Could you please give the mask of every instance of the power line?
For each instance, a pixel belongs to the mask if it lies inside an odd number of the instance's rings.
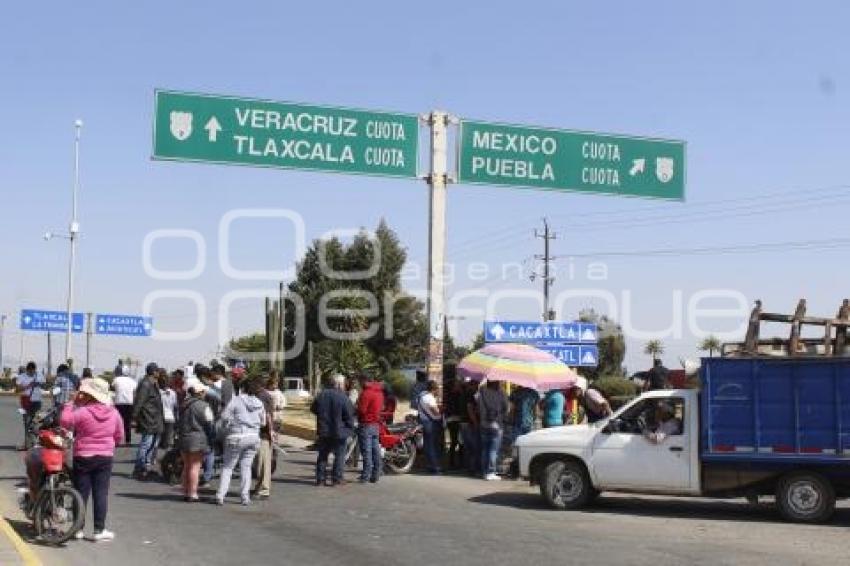
[[[760,216],[768,214],[802,210],[807,208],[820,207],[827,201],[830,206],[842,205],[850,203],[850,194],[837,197],[825,196],[790,200],[783,202],[756,203],[734,209],[724,209],[703,212],[697,211],[673,215],[645,216],[633,220],[627,219],[608,220],[592,222],[576,222],[561,230],[580,229],[584,231],[626,225],[630,228],[645,226],[654,226],[659,223],[674,224],[686,222],[699,222],[711,220],[744,217]]]
[[[817,250],[835,249],[850,245],[850,238],[833,238],[831,239],[775,242],[729,246],[698,247],[690,248],[674,248],[631,251],[605,251],[574,254],[570,254],[570,258],[634,257],[698,255],[704,254],[717,255],[744,253],[780,251]]]
[[[630,228],[652,226],[660,222],[675,224],[738,217],[758,216],[764,214],[783,212],[819,206],[828,200],[830,205],[842,205],[850,203],[850,185],[839,185],[802,191],[798,190],[762,194],[753,196],[729,199],[722,199],[689,205],[685,210],[671,214],[671,205],[654,206],[638,210],[626,209],[615,211],[588,213],[578,215],[572,212],[568,215],[576,221],[571,221],[569,226],[560,226],[559,231],[595,229],[626,225]],[[475,239],[452,246],[448,256],[454,260],[475,254],[481,250],[497,246],[501,248],[526,244],[521,237],[526,228],[519,227],[511,229],[500,229],[495,237],[487,237],[484,233]],[[596,216],[606,216],[601,220],[587,222],[583,220]],[[664,214],[652,216],[645,213],[662,210]],[[847,194],[833,195],[834,191],[843,191]],[[731,203],[749,203],[734,206],[730,208]],[[622,218],[611,217],[624,214],[629,215]],[[549,216],[563,217],[567,214],[557,214]],[[721,210],[703,210],[721,207]]]

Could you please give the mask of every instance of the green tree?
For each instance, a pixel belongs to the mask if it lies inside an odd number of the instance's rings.
[[[362,341],[325,340],[317,346],[315,355],[317,363],[323,375],[341,373],[345,375],[355,375],[365,372],[373,371],[378,367],[374,355]]]
[[[267,351],[265,333],[254,333],[237,338],[231,339],[225,350],[225,359],[231,364],[239,359],[248,358],[247,369],[249,374],[263,373],[270,371],[270,363],[268,359],[262,359],[254,360],[250,359],[250,354],[265,354]]]
[[[622,366],[626,351],[625,338],[621,326],[606,315],[601,315],[592,309],[586,309],[579,312],[579,321],[596,324],[598,331],[598,339],[597,343],[599,349],[598,364],[595,368],[585,367],[579,369],[579,373],[590,380],[595,380],[602,377],[617,377],[625,375]]]
[[[288,287],[290,293],[299,297],[304,309],[303,317],[305,324],[303,340],[314,342],[318,352],[323,347],[326,360],[334,357],[329,353],[347,351],[353,346],[337,347],[322,346],[326,341],[335,339],[325,335],[320,326],[320,302],[331,292],[342,292],[347,294],[329,301],[327,307],[351,311],[351,316],[344,314],[328,320],[328,327],[339,332],[357,332],[369,330],[370,335],[361,340],[371,355],[371,364],[382,361],[386,366],[395,368],[424,359],[424,348],[427,342],[427,323],[422,302],[404,292],[401,285],[401,271],[407,259],[406,251],[401,245],[396,234],[381,219],[373,238],[363,229],[347,246],[335,238],[314,241],[298,264],[296,278]],[[286,301],[286,341],[288,349],[295,343],[294,328],[298,316],[293,301]],[[306,373],[306,354],[302,352],[296,359],[287,360],[288,371]],[[376,316],[364,318],[362,311],[374,308]],[[367,273],[366,277],[353,277],[354,272]],[[370,303],[368,296],[374,297],[374,302]]]
[[[483,330],[475,336],[472,342],[471,347],[471,351],[475,351],[480,349],[485,346],[485,339]]]
[[[659,340],[651,340],[646,343],[644,349],[644,353],[651,356],[654,362],[658,359],[663,355],[665,349],[663,343]]]
[[[716,336],[712,335],[708,335],[701,341],[698,347],[700,351],[709,351],[709,357],[713,357],[713,351],[720,350],[721,346],[721,342]]]

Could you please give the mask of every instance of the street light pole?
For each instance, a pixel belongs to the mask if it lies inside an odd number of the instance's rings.
[[[76,241],[79,231],[79,227],[77,219],[77,202],[79,187],[79,152],[81,129],[83,125],[82,120],[75,120],[75,146],[74,179],[72,195],[72,215],[69,228],[70,250],[67,305],[67,328],[65,346],[65,359],[69,361],[72,357],[71,352],[71,339],[73,331],[73,311]]]

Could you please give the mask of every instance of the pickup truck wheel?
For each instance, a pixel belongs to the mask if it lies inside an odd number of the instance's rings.
[[[547,504],[556,509],[566,510],[577,509],[586,505],[592,497],[594,491],[586,471],[581,464],[570,461],[556,461],[547,465],[542,474],[540,484],[541,493]]]
[[[809,472],[800,472],[786,475],[780,479],[777,489],[776,500],[780,512],[785,519],[793,522],[812,523],[819,523],[827,521],[834,514],[836,496],[832,484],[820,474]]]

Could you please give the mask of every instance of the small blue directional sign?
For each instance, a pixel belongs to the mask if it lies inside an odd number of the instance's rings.
[[[66,312],[28,309],[21,310],[20,325],[20,329],[28,331],[53,332],[67,332],[68,328],[68,318]],[[83,313],[72,313],[72,331],[75,333],[80,333],[84,330],[85,318]]]
[[[598,346],[594,345],[564,344],[542,344],[535,347],[548,352],[567,365],[575,367],[594,367],[598,365]]]
[[[549,343],[575,343],[596,344],[598,336],[596,325],[591,323],[571,322],[534,322],[512,321],[484,321],[484,337],[486,343],[506,342],[538,344]]]
[[[138,336],[146,337],[151,335],[153,325],[152,318],[148,317],[131,315],[107,314],[97,314],[95,317],[95,333],[101,335]]]

